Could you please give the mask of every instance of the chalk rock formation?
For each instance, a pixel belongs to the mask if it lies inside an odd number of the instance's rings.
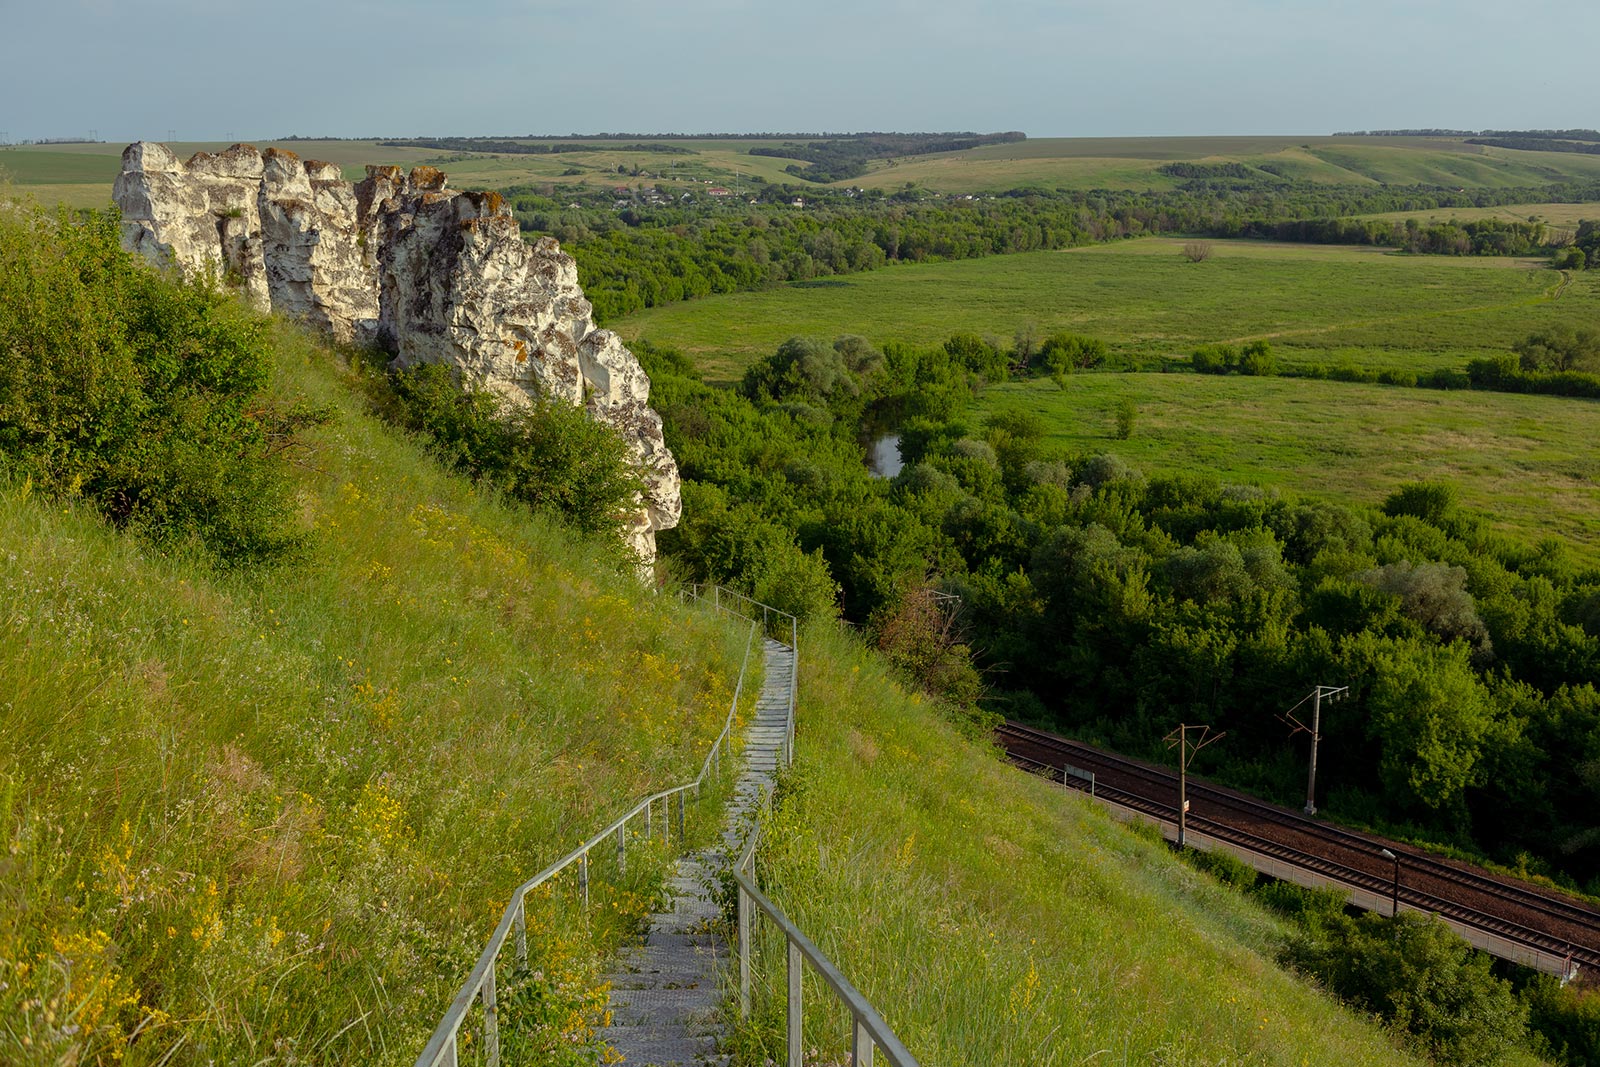
[[[401,367],[437,361],[457,367],[469,384],[521,404],[540,397],[585,406],[592,416],[614,426],[627,442],[646,485],[637,512],[627,520],[627,540],[648,566],[655,558],[655,531],[676,526],[681,514],[677,466],[663,439],[659,416],[648,406],[649,379],[617,335],[595,326],[572,259],[549,237],[529,246],[499,193],[447,191],[444,173],[422,166],[405,175],[396,167],[368,166],[364,182],[346,183],[335,165],[301,160],[291,152],[238,145],[216,155],[200,153],[184,163],[161,145],[141,142],[127,147],[114,196],[123,213],[123,245],[188,273],[217,270],[260,308],[282,311],[318,325],[341,341],[381,344]]]

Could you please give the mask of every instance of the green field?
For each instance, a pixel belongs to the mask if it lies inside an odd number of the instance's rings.
[[[442,152],[438,150],[384,146],[373,140],[253,140],[258,148],[280,147],[304,157],[338,163],[351,181],[364,177],[365,164],[434,165],[446,170],[455,188],[500,188],[528,184],[598,188],[716,181],[732,188],[756,175],[770,181],[797,181],[783,170],[794,160],[748,155],[748,149],[766,141],[676,141],[672,144],[689,150],[687,155],[627,151],[618,143],[596,142],[593,151],[540,155]],[[9,180],[45,204],[63,202],[75,207],[98,207],[109,203],[124,144],[100,144],[0,147],[0,180]],[[200,151],[220,151],[228,142],[172,142],[169,147],[182,159]],[[618,174],[618,166],[646,170],[650,177]]]
[[[1034,186],[1047,189],[1170,189],[1182,181],[1158,171],[1167,162],[1243,163],[1272,169],[1260,177],[1331,184],[1423,184],[1450,187],[1497,187],[1541,185],[1559,181],[1600,179],[1600,156],[1506,150],[1466,144],[1459,138],[1285,136],[1269,137],[1041,138],[962,151],[875,161],[866,175],[832,184],[892,190],[913,184],[933,192],[966,193]],[[594,142],[592,151],[546,155],[464,153],[382,146],[374,140],[262,140],[252,142],[263,148],[274,145],[345,166],[348,177],[359,178],[363,164],[436,165],[448,170],[458,188],[543,184],[604,188],[625,185],[715,181],[729,186],[756,176],[775,182],[803,183],[784,172],[793,159],[749,155],[753,147],[781,145],[784,141],[695,139],[671,141],[687,155],[627,151],[638,139]],[[48,186],[37,195],[81,205],[107,202],[122,144],[16,146],[0,149],[0,166],[18,185]],[[229,142],[182,142],[170,145],[181,156],[224,148]],[[648,177],[618,174],[618,166],[648,172]]]
[[[1035,185],[1050,188],[1172,188],[1181,181],[1160,173],[1158,167],[1167,162],[1241,163],[1278,168],[1280,176],[1295,180],[1337,184],[1384,184],[1495,187],[1543,184],[1558,180],[1600,178],[1600,157],[1557,153],[1513,151],[1466,144],[1460,138],[1283,137],[1059,138],[1032,139],[1016,144],[990,145],[964,152],[900,158],[877,163],[870,174],[852,183],[866,187],[897,188],[909,182],[940,191],[988,191]]]
[[[1302,494],[1375,505],[1402,482],[1443,479],[1458,485],[1464,504],[1488,515],[1499,528],[1531,542],[1543,536],[1560,536],[1589,561],[1600,561],[1600,462],[1592,443],[1600,438],[1600,404],[1586,400],[1479,392],[1450,392],[1291,379],[1152,374],[1085,374],[1069,377],[1064,391],[1046,379],[1009,383],[980,392],[973,416],[1020,409],[1043,417],[1051,445],[1069,452],[1113,452],[1147,475],[1181,472],[1210,473],[1229,481],[1279,487]],[[1115,410],[1126,397],[1139,406],[1133,438],[1114,440]]]
[[[1585,219],[1600,219],[1600,202],[1580,202],[1576,203],[1538,203],[1479,208],[1444,208],[1425,211],[1381,213],[1359,216],[1364,219],[1388,221],[1404,221],[1413,217],[1423,224],[1429,224],[1454,221],[1462,223],[1490,219],[1508,222],[1540,221],[1555,227],[1572,228]]]
[[[1420,370],[1461,366],[1466,358],[1504,351],[1531,331],[1556,323],[1587,324],[1600,317],[1600,277],[1579,273],[1568,280],[1539,260],[1406,256],[1383,249],[1241,241],[1214,241],[1214,258],[1195,265],[1179,254],[1183,241],[1150,238],[1084,248],[934,264],[902,265],[875,272],[651,308],[610,324],[629,340],[644,338],[677,346],[694,355],[709,380],[730,381],[789,336],[861,334],[876,342],[938,343],[955,330],[989,335],[1008,344],[1018,328],[1031,323],[1043,334],[1063,329],[1104,339],[1116,356],[1136,360],[1186,356],[1197,344],[1270,338],[1286,367],[1320,364]]]

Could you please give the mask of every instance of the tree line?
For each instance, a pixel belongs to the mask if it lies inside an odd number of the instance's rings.
[[[805,210],[791,208],[792,188],[772,183],[753,183],[751,204],[728,204],[703,197],[658,204],[636,201],[631,192],[619,208],[612,194],[593,193],[565,203],[534,187],[515,187],[506,193],[525,232],[555,236],[578,259],[580,278],[601,322],[645,308],[706,295],[765,288],[822,276],[873,270],[893,263],[934,261],[1065,248],[1150,234],[1197,234],[1214,237],[1381,245],[1430,254],[1527,255],[1550,251],[1545,242],[1566,238],[1537,223],[1499,220],[1429,223],[1351,219],[1352,215],[1506,205],[1534,200],[1576,202],[1600,198],[1600,183],[1469,191],[1297,185],[1253,186],[1245,190],[1202,187],[1163,191],[1023,191],[983,198],[934,198],[910,189],[896,194],[834,190],[811,192]],[[1575,250],[1600,243],[1594,224],[1586,222],[1573,240]]]
[[[1405,486],[1376,507],[1307,499],[1199,475],[1146,477],[1110,451],[1071,455],[1047,448],[1038,418],[1010,413],[975,422],[963,414],[974,388],[1009,374],[1015,356],[975,337],[956,336],[940,347],[875,346],[860,338],[791,339],[730,392],[703,385],[684,356],[639,344],[685,483],[685,523],[661,542],[679,569],[744,586],[765,600],[805,614],[841,613],[878,636],[910,671],[925,664],[977,723],[996,713],[1058,726],[1130,753],[1161,757],[1160,740],[1177,721],[1207,721],[1230,734],[1207,773],[1288,802],[1304,789],[1304,762],[1277,717],[1313,684],[1349,685],[1353,699],[1325,710],[1321,756],[1326,806],[1347,818],[1458,846],[1600,889],[1600,837],[1592,830],[1600,783],[1600,572],[1553,538],[1531,544],[1497,533],[1441,483]],[[946,641],[914,625],[929,587],[960,597],[958,625],[987,686],[975,686]],[[872,478],[863,465],[859,427],[898,419],[904,469],[892,480]]]

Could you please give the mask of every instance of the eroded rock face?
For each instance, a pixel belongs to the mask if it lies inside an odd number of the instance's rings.
[[[422,166],[405,175],[398,168],[370,166],[362,183],[346,183],[335,165],[301,160],[291,152],[238,145],[216,155],[201,153],[182,163],[162,145],[142,142],[127,147],[114,196],[123,213],[123,245],[187,272],[218,271],[261,308],[286,312],[322,327],[338,340],[382,344],[402,367],[424,362],[450,363],[473,385],[520,404],[547,397],[585,406],[591,415],[614,426],[627,442],[646,485],[638,510],[627,520],[626,538],[648,568],[655,558],[655,531],[676,526],[681,514],[677,466],[664,442],[659,417],[648,405],[650,380],[617,335],[595,326],[572,259],[549,237],[529,246],[499,193],[448,191],[444,173]]]

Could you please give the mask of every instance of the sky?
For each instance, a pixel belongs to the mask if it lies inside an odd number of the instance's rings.
[[[95,136],[105,141],[639,132],[1023,131],[1032,137],[1322,133],[1379,128],[1560,128],[1600,126],[1587,47],[1600,37],[1600,5],[1591,0],[1061,0],[806,0],[479,0],[463,5],[437,0],[0,0],[0,140]]]

